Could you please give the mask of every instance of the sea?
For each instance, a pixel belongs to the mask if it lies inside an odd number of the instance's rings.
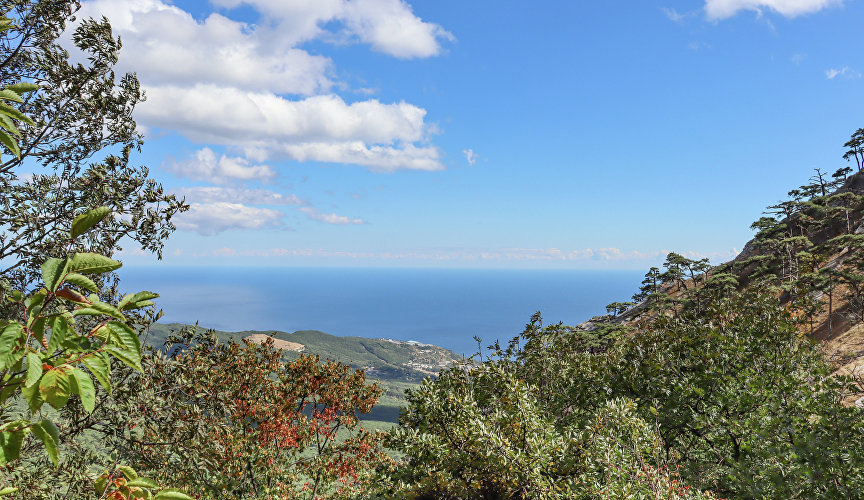
[[[605,306],[611,302],[629,300],[641,282],[645,271],[440,269],[373,268],[250,268],[148,266],[144,267],[125,267],[118,272],[124,292],[147,290],[160,293],[156,303],[165,313],[160,322],[195,324],[223,331],[272,330],[291,332],[299,330],[318,330],[335,335],[414,341],[441,346],[468,357],[498,340],[504,345],[523,330],[533,313],[540,311],[545,325],[559,322],[574,325],[605,312]],[[474,337],[482,339],[479,347]]]

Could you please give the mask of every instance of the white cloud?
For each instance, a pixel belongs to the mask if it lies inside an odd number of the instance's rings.
[[[425,22],[414,14],[409,4],[402,0],[219,0],[213,3],[228,9],[247,4],[262,14],[257,24],[242,23],[215,12],[200,20],[164,0],[93,0],[85,2],[78,18],[107,16],[125,44],[118,69],[136,72],[149,99],[137,108],[135,115],[143,127],[176,130],[194,142],[240,146],[248,157],[262,162],[266,158],[358,164],[380,172],[403,169],[442,170],[437,148],[426,143],[435,126],[425,122],[426,110],[404,102],[384,103],[374,100],[346,103],[334,90],[352,91],[345,83],[331,81],[332,62],[328,57],[311,54],[297,46],[311,40],[333,40],[340,37],[367,43],[375,49],[399,58],[430,57],[442,52],[441,42],[453,37],[437,24]],[[273,170],[211,157],[197,165],[181,165],[176,170],[198,180],[209,174],[214,182],[224,183],[231,179],[269,175]]]
[[[106,16],[111,22],[113,30],[122,36],[124,47],[118,66],[123,71],[135,71],[145,84],[154,85],[164,84],[185,85],[206,82],[235,86],[242,89],[308,95],[329,89],[332,84],[327,75],[331,68],[331,60],[293,47],[292,40],[286,40],[260,29],[214,13],[199,22],[186,11],[158,0],[94,0],[84,4],[78,18]]]
[[[452,35],[436,24],[424,22],[415,16],[408,5],[403,0],[355,0],[344,2],[343,20],[350,30],[364,42],[368,43],[375,49],[393,56],[403,58],[428,57],[440,54],[441,48],[438,39],[453,40]]]
[[[391,172],[402,169],[432,171],[441,170],[445,167],[440,163],[438,149],[430,146],[420,147],[409,144],[397,147],[385,146],[369,146],[360,141],[330,143],[324,142],[317,142],[297,144],[283,144],[274,146],[273,150],[298,161],[316,161],[338,163],[347,163],[365,166],[376,172]]]
[[[801,15],[813,13],[828,7],[841,4],[844,0],[705,0],[705,11],[709,19],[719,20],[728,18],[733,16],[742,10],[749,10],[761,13],[764,8],[778,13],[786,17],[795,17]]]
[[[462,151],[462,152],[465,156],[469,166],[473,166],[476,163],[478,156],[476,153],[474,153],[473,149],[467,149]]]
[[[424,137],[426,111],[408,103],[383,104],[376,100],[363,101],[349,104],[336,95],[319,95],[297,101],[285,99],[272,93],[250,93],[231,88],[201,84],[190,88],[171,86],[148,87],[148,100],[140,105],[141,118],[157,126],[170,125],[197,138],[219,140],[225,143],[253,144],[257,142],[265,143],[274,140],[297,142],[312,142],[330,140],[359,140],[372,143],[409,142],[418,141]]]
[[[212,203],[196,203],[190,204],[190,210],[175,217],[175,224],[179,230],[193,231],[205,236],[212,235],[228,230],[241,229],[259,229],[271,227],[276,227],[281,225],[282,212],[265,208],[251,207],[239,203],[216,202]]]
[[[840,68],[832,68],[825,71],[826,77],[827,79],[832,80],[838,77],[853,78],[860,78],[862,74],[845,65],[844,67]]]
[[[349,218],[349,217],[336,214],[323,214],[313,207],[310,206],[300,207],[300,211],[307,215],[311,219],[329,224],[340,225],[352,225],[363,224],[366,222],[359,218]]]
[[[204,235],[209,235],[232,229],[260,229],[281,225],[281,219],[284,215],[281,211],[255,207],[249,205],[295,205],[309,219],[332,225],[358,225],[367,223],[362,219],[349,217],[333,213],[323,213],[313,206],[292,194],[286,194],[264,189],[245,189],[210,186],[176,188],[175,194],[183,196],[190,205],[190,211],[180,215],[177,224],[178,229],[194,231]]]
[[[219,184],[226,184],[238,181],[270,181],[277,176],[276,170],[267,165],[250,165],[247,159],[239,157],[231,157],[224,155],[217,156],[213,150],[205,147],[194,153],[188,160],[181,162],[171,162],[166,164],[166,169],[178,176],[192,180],[207,181]]]
[[[233,88],[202,84],[190,88],[163,86],[148,88],[148,100],[139,106],[137,117],[150,125],[178,130],[194,140],[269,150],[299,161],[316,161],[357,164],[384,171],[402,169],[436,170],[443,169],[437,148],[415,144],[424,140],[428,132],[423,109],[404,102],[385,104],[375,100],[362,101],[349,104],[336,95],[319,95],[296,101],[286,99],[271,93],[241,91]]]
[[[215,0],[215,4],[229,8],[244,4],[251,5],[274,20],[274,30],[291,38],[292,44],[317,38],[333,38],[341,34],[371,45],[376,50],[400,58],[430,57],[439,54],[442,49],[440,41],[453,40],[453,36],[437,24],[426,22],[415,16],[409,4],[402,0]],[[341,23],[339,32],[327,31],[325,27],[329,23]]]
[[[269,190],[261,189],[247,189],[216,187],[188,187],[175,190],[176,194],[185,197],[189,202],[205,204],[216,203],[223,203],[257,205],[303,205],[304,202],[292,194],[284,194]]]

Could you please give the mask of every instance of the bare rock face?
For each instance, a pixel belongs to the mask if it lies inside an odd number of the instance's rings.
[[[265,343],[268,339],[272,340],[275,348],[287,351],[303,352],[306,347],[298,343],[277,339],[264,334],[253,334],[244,338],[244,340],[248,340],[255,343],[261,344]]]

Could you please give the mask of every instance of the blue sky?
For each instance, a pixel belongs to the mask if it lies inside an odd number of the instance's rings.
[[[764,207],[806,181],[816,167],[831,172],[844,165],[842,144],[861,122],[864,61],[859,40],[864,4],[861,0],[751,0],[556,2],[422,0],[97,0],[85,2],[83,15],[107,15],[124,42],[119,69],[136,72],[149,97],[135,112],[147,140],[138,158],[167,189],[185,196],[193,208],[177,220],[179,228],[166,246],[165,263],[182,265],[357,266],[642,269],[660,262],[667,251],[728,260],[752,236],[748,227]],[[129,247],[120,256],[129,264],[148,264],[156,260]]]

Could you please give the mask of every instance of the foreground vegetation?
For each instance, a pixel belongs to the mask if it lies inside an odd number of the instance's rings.
[[[90,57],[87,65],[72,65],[56,40],[77,8],[76,2],[0,1],[9,19],[1,21],[0,124],[5,161],[0,162],[0,254],[3,302],[0,311],[0,495],[17,498],[212,499],[269,498],[859,498],[864,484],[864,429],[859,408],[849,404],[862,390],[853,378],[839,375],[816,343],[803,334],[863,320],[864,242],[859,232],[864,201],[854,187],[863,178],[844,167],[829,180],[821,173],[754,224],[758,236],[739,259],[718,267],[671,253],[663,267],[650,270],[634,302],[610,304],[608,315],[582,326],[544,325],[536,314],[519,337],[479,358],[455,364],[407,392],[405,408],[396,427],[387,432],[370,431],[361,424],[383,393],[362,370],[312,355],[285,356],[270,342],[220,341],[213,332],[183,327],[161,341],[153,291],[122,294],[112,272],[122,264],[112,258],[121,242],[134,241],[157,254],[173,229],[170,218],[187,208],[148,177],[146,169],[129,166],[129,153],[141,143],[130,114],[141,97],[134,74],[117,78],[112,69],[120,47],[106,20],[80,22],[73,39]],[[846,158],[862,169],[864,131],[858,130],[846,144]],[[24,181],[16,178],[26,160],[45,169]],[[121,154],[90,164],[91,158],[107,149]],[[141,338],[160,338],[156,348],[141,345]]]

